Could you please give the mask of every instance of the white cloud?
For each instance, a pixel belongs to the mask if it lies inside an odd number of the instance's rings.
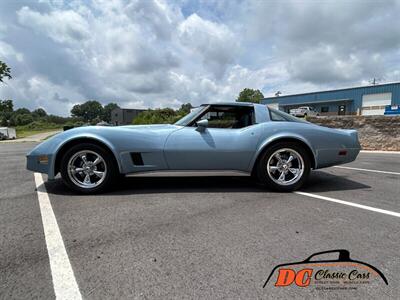
[[[371,55],[361,52],[346,54],[339,53],[335,48],[329,45],[321,45],[306,50],[302,52],[297,56],[288,60],[288,69],[292,78],[307,82],[322,83],[333,82],[331,83],[342,82],[353,82],[364,76],[369,76],[374,77],[375,74],[379,74],[383,72],[382,68],[383,64],[382,58],[379,54]]]
[[[84,100],[74,87],[67,84],[63,85],[58,85],[53,83],[45,77],[39,76],[35,76],[31,77],[23,77],[15,78],[7,83],[7,85],[0,89],[0,98],[18,100],[18,107],[26,107],[33,109],[40,107],[48,109],[50,107],[50,112],[59,115],[68,115],[70,110],[74,104],[78,103]],[[75,101],[71,101],[70,99],[75,99]]]
[[[9,58],[9,59],[14,58],[20,63],[23,61],[23,54],[19,52],[18,52],[10,45],[0,40],[0,57]]]
[[[213,72],[217,78],[222,77],[228,65],[234,62],[239,48],[235,35],[223,24],[217,24],[201,18],[196,14],[192,14],[179,25],[179,34],[181,43],[186,46],[189,53],[200,57],[203,64],[209,67]]]
[[[396,65],[388,64],[389,60],[397,57],[397,64],[399,60],[398,50],[400,45],[400,20],[397,16],[400,11],[400,1],[368,2],[359,0],[351,1],[339,0],[326,2],[300,1],[271,2],[261,1],[252,1],[247,14],[255,16],[246,24],[247,31],[251,33],[250,37],[254,40],[269,40],[273,46],[272,50],[273,56],[286,64],[291,80],[323,85],[327,84],[333,87],[339,85],[351,85],[360,83],[367,78],[376,77],[384,77],[392,72]]]
[[[17,13],[19,22],[23,25],[30,27],[39,34],[43,33],[47,35],[55,41],[61,43],[73,44],[78,42],[84,42],[89,36],[90,32],[89,25],[85,19],[79,14],[71,10],[62,11],[58,10],[53,11],[47,14],[43,14],[32,10],[28,7],[24,5]]]
[[[113,1],[97,0],[50,1],[36,2],[0,2],[0,59],[11,65],[13,78],[0,88],[0,98],[13,98],[17,106],[32,108],[43,106],[50,112],[66,115],[74,103],[94,98],[102,102],[117,101],[122,107],[176,107],[187,102],[195,104],[214,101],[233,101],[244,87],[261,89],[268,97],[279,90],[286,94],[366,83],[371,77],[381,77],[388,81],[400,79],[400,20],[397,16],[400,12],[400,1],[375,2],[351,1],[314,2],[310,1],[215,1],[189,0],[175,1],[151,0]]]

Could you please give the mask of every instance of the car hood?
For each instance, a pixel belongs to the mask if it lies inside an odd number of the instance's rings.
[[[127,132],[148,133],[152,133],[157,132],[157,133],[174,131],[181,128],[182,126],[173,125],[169,124],[154,124],[149,125],[136,125],[114,126],[87,126],[75,128],[66,131],[62,133],[58,136],[64,136],[64,137],[81,133],[106,134],[112,134],[116,132]]]
[[[151,148],[153,144],[163,144],[167,136],[172,132],[181,129],[182,126],[167,124],[156,124],[154,125],[137,125],[115,126],[85,126],[71,129],[57,134],[35,147],[28,155],[39,150],[45,154],[54,152],[61,145],[69,140],[77,138],[92,138],[103,142],[110,143],[120,149],[125,149],[125,147],[130,145],[125,141],[134,141],[134,139],[139,140],[141,145],[147,145]],[[44,152],[41,150],[45,149]]]
[[[120,128],[134,130],[158,130],[171,130],[176,129],[181,126],[179,126],[168,124],[149,124],[145,125],[128,125],[116,127],[110,127],[113,128]]]

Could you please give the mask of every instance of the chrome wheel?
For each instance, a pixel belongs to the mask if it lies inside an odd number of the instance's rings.
[[[105,161],[102,156],[95,152],[90,150],[84,150],[76,153],[69,159],[68,166],[68,175],[71,181],[76,185],[82,188],[86,189],[90,189],[95,187],[101,184],[105,180],[107,172],[107,165]]]
[[[304,163],[303,159],[300,154],[296,151],[292,149],[288,148],[284,148],[276,151],[269,157],[267,164],[267,172],[269,177],[276,183],[280,185],[290,185],[296,183],[302,176],[304,172]]]

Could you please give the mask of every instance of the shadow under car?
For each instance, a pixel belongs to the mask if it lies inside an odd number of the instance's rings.
[[[249,176],[232,176],[190,177],[125,177],[118,181],[114,188],[105,194],[108,195],[149,194],[170,193],[207,193],[211,192],[220,193],[253,192],[271,192],[267,187],[263,187],[258,184]],[[338,176],[321,171],[312,171],[307,182],[301,190],[307,192],[319,192],[345,190],[353,190],[370,188],[370,186],[364,184],[353,180],[345,176]],[[59,177],[53,181],[46,182],[46,189],[49,194],[64,195],[75,195],[75,193],[67,188]]]

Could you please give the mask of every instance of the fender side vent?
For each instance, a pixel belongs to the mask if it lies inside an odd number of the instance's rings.
[[[134,165],[144,165],[141,153],[139,152],[131,152],[131,157]]]

